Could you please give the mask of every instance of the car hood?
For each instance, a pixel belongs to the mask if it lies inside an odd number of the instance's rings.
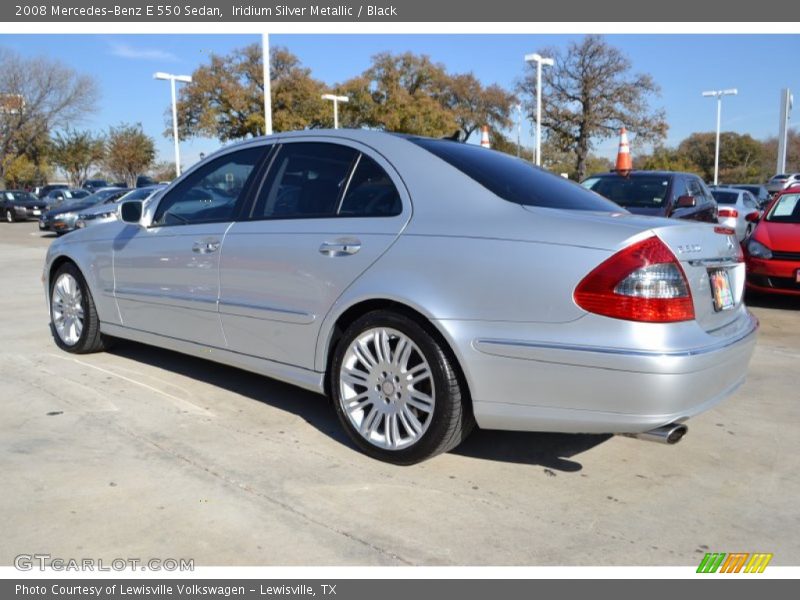
[[[47,206],[46,202],[42,200],[16,200],[10,201],[10,199],[7,203],[15,206],[19,206],[29,208],[43,208]]]
[[[755,239],[768,247],[774,251],[795,253],[800,252],[800,224],[794,223],[784,223],[770,222],[764,221],[757,229]]]
[[[54,217],[64,213],[81,211],[87,208],[94,206],[94,204],[90,203],[74,203],[76,204],[64,205],[58,207],[45,213],[47,217]]]
[[[108,213],[116,213],[120,205],[116,203],[101,203],[99,204],[90,206],[84,210],[79,211],[83,215],[98,215]]]

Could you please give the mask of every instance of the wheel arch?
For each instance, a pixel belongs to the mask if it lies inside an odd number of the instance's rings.
[[[336,347],[346,329],[354,322],[365,314],[378,310],[386,310],[400,314],[413,320],[435,339],[450,358],[464,389],[468,410],[472,411],[472,404],[469,380],[462,366],[462,362],[452,340],[446,330],[442,328],[421,308],[402,300],[379,297],[359,299],[346,307],[341,308],[335,317],[330,316],[327,320],[330,324],[321,337],[317,352],[318,364],[325,372],[324,380],[325,392],[330,398],[330,377],[331,365]]]

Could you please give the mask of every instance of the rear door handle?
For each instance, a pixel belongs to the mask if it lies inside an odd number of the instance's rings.
[[[217,240],[202,240],[200,241],[195,241],[191,250],[195,253],[202,254],[208,254],[216,252],[220,246],[220,242]]]
[[[355,238],[341,238],[331,242],[323,242],[319,249],[320,254],[334,257],[352,255],[358,252],[361,248],[361,241]]]

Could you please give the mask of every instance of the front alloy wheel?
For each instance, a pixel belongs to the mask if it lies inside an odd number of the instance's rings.
[[[100,332],[100,323],[91,293],[82,274],[75,264],[67,262],[60,266],[51,279],[50,304],[51,328],[55,342],[62,349],[68,352],[81,354],[101,351],[107,346],[107,340]]]
[[[452,362],[437,340],[416,322],[402,315],[386,311],[376,311],[361,318],[348,328],[336,348],[333,363],[331,387],[338,415],[349,435],[361,449],[371,456],[398,464],[411,464],[452,448],[464,438],[472,427],[472,418],[462,397],[463,386]]]

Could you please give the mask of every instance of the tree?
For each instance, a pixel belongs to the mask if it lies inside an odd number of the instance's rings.
[[[175,178],[176,174],[175,163],[171,161],[161,161],[151,166],[149,173],[152,178],[157,182],[170,181]]]
[[[540,50],[540,54],[553,57],[555,65],[544,70],[542,102],[543,106],[542,124],[552,142],[565,151],[572,151],[575,156],[575,174],[581,180],[587,173],[587,159],[594,142],[617,135],[623,126],[636,135],[639,142],[656,141],[665,137],[667,129],[664,110],[650,110],[649,98],[658,94],[659,88],[648,74],[631,74],[631,61],[616,48],[606,43],[601,36],[589,35],[580,42],[572,42],[564,52],[551,47]],[[529,66],[528,73],[519,86],[519,92],[531,98],[535,97],[536,87],[535,70]],[[528,104],[529,115],[535,118],[535,109],[532,99]]]
[[[14,156],[12,155],[5,157],[2,165],[5,185],[10,189],[24,189],[34,186],[39,180],[39,171],[36,164],[24,154]]]
[[[480,126],[487,125],[494,131],[501,131],[512,126],[511,114],[517,101],[516,96],[495,84],[484,87],[482,83],[471,73],[449,76],[445,83],[445,102],[449,109],[454,113],[456,122],[467,140]]]
[[[102,160],[105,155],[105,143],[102,137],[93,135],[90,131],[79,131],[68,128],[62,132],[58,132],[51,140],[50,158],[53,164],[61,169],[66,173],[71,185],[78,187],[82,187],[88,177],[91,168]]]
[[[45,153],[50,129],[69,126],[92,110],[98,94],[94,80],[77,72],[57,61],[45,58],[24,58],[0,47],[0,156],[5,158],[25,155],[41,175],[46,171]],[[0,178],[5,178],[5,165],[10,164],[8,160],[1,160],[0,165]]]
[[[652,154],[634,156],[633,163],[635,169],[654,170],[663,170],[695,173],[702,176],[702,170],[686,155],[676,149],[667,148],[663,146],[658,146],[653,149]]]
[[[125,124],[110,128],[106,140],[106,147],[105,166],[114,178],[125,182],[130,187],[135,187],[137,177],[149,169],[155,157],[155,147],[154,140],[143,132],[141,123],[135,125]]]
[[[260,44],[252,44],[223,56],[211,54],[210,64],[199,67],[192,74],[193,81],[181,88],[177,105],[180,135],[185,138],[204,135],[227,141],[265,134],[263,67],[262,52]],[[302,67],[299,59],[284,48],[274,46],[270,52],[270,61],[273,129],[278,132],[322,126],[325,122],[326,107],[321,97],[325,85],[311,77],[309,69]],[[172,136],[171,117],[166,135]]]
[[[776,173],[775,172],[777,162],[778,142],[777,137],[770,137],[763,144],[763,152],[760,171],[761,177],[757,180],[765,181]],[[789,129],[787,137],[787,144],[786,167],[785,172],[791,173],[800,172],[800,132],[796,129]]]
[[[720,136],[719,175],[719,180],[728,183],[744,183],[749,181],[761,179],[762,159],[764,151],[763,144],[757,141],[747,134],[743,135],[732,132],[722,132]],[[677,150],[679,155],[683,156],[698,168],[702,177],[707,181],[713,181],[715,156],[716,135],[713,131],[704,133],[694,133],[680,143]]]
[[[358,78],[342,84],[341,88],[353,90],[359,99],[358,105],[368,108],[369,113],[360,115],[359,120],[365,125],[388,131],[439,137],[450,134],[459,129],[454,113],[446,104],[448,77],[443,66],[432,62],[429,57],[408,52],[396,55],[386,52],[374,56],[370,67]],[[370,102],[362,102],[367,93],[370,98]],[[352,108],[347,112],[352,115]]]

